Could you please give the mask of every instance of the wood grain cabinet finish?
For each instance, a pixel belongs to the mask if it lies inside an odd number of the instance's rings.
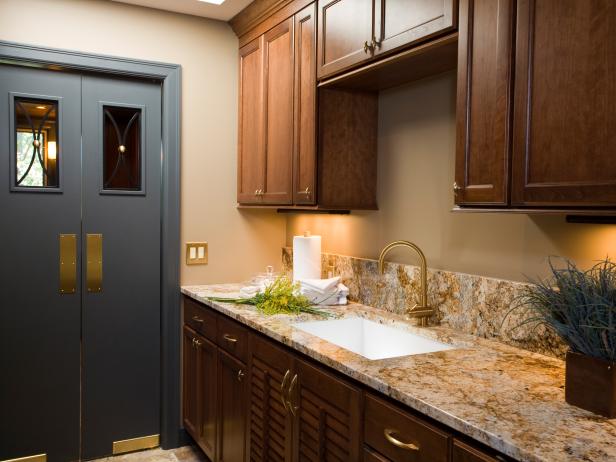
[[[374,55],[378,56],[418,42],[427,40],[434,36],[455,30],[457,26],[457,0],[375,0],[375,32]]]
[[[518,206],[552,206],[593,207],[612,206],[616,204],[616,163],[613,156],[616,150],[615,116],[616,112],[616,3],[612,0],[517,0],[515,99],[512,192],[512,204]]]
[[[393,462],[399,462],[411,460],[418,462],[448,462],[450,458],[450,435],[414,416],[407,413],[372,395],[366,395],[364,405],[364,440],[367,445]]]
[[[361,391],[355,387],[320,369],[297,358],[294,378],[297,377],[297,382],[292,381],[289,392],[291,404],[296,410],[297,418],[295,428],[295,460],[315,462],[326,461],[346,461],[359,460],[361,452]]]
[[[293,197],[292,191],[293,159],[292,155],[293,151],[294,59],[294,20],[290,18],[264,34],[264,73],[265,83],[264,87],[265,133],[265,164],[264,168],[265,176],[263,181],[264,187],[261,195],[263,204],[291,204]]]
[[[196,439],[198,435],[199,424],[198,419],[199,405],[197,393],[198,393],[198,364],[197,351],[194,344],[196,336],[196,332],[184,325],[183,332],[183,365],[182,369],[183,375],[183,421],[185,429]]]
[[[371,52],[368,46],[374,36],[374,14],[375,0],[318,0],[318,63],[317,70],[319,79],[339,72],[371,58]]]
[[[506,459],[500,456],[496,456],[494,457],[457,439],[454,439],[453,444],[453,449],[452,462],[504,462]]]
[[[316,4],[311,4],[295,15],[295,68],[294,121],[294,159],[293,204],[312,205],[316,203],[316,65]]]
[[[197,336],[197,340],[195,346],[197,350],[198,362],[198,378],[197,382],[198,390],[197,394],[198,398],[199,420],[196,442],[211,460],[215,460],[216,449],[218,420],[217,403],[218,403],[217,378],[217,350],[216,345],[201,336]]]
[[[249,408],[249,429],[247,433],[249,456],[249,460],[257,462],[280,462],[292,460],[292,440],[293,436],[292,427],[292,415],[288,409],[285,390],[292,376],[293,358],[288,352],[257,336],[252,336],[250,345],[251,357],[250,361]]]
[[[229,354],[219,349],[218,354],[218,400],[219,404],[218,451],[217,462],[236,462],[245,460],[245,445],[247,404],[247,370],[244,364]]]
[[[263,108],[264,104],[263,86],[264,80],[264,64],[263,59],[264,37],[262,36],[239,49],[239,73],[238,144],[238,161],[237,198],[239,203],[248,204],[258,204],[263,202],[263,198],[260,193],[265,187],[264,181],[265,175],[264,114]]]
[[[482,205],[507,206],[509,202],[510,134],[512,102],[512,68],[514,5],[513,0],[460,0],[457,119],[456,165],[454,191],[456,205]]]

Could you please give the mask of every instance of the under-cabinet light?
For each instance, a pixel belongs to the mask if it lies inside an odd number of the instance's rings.
[[[207,3],[209,3],[213,4],[218,5],[222,4],[225,0],[199,0],[199,1]]]

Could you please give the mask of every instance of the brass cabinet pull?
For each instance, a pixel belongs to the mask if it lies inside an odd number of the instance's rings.
[[[364,52],[367,54],[371,49],[371,45],[367,42],[369,41],[365,41],[364,46]]]
[[[297,404],[292,402],[292,398],[291,395],[297,383],[298,376],[296,373],[291,381],[287,394],[289,410],[290,410],[293,416],[296,416],[296,411],[300,408]]]
[[[238,340],[230,335],[230,334],[225,333],[223,336],[223,338],[227,341],[231,343],[236,343]]]
[[[306,196],[310,196],[311,193],[310,188],[311,187],[306,187],[304,192],[303,192]]]
[[[198,349],[202,344],[202,342],[200,340],[196,339],[195,340],[195,344]]]
[[[371,43],[373,51],[376,47],[380,48],[381,46],[381,41],[377,41],[376,37],[373,37]]]
[[[193,337],[191,343],[193,348],[195,348],[195,343],[196,339],[194,338]]]
[[[192,320],[198,323],[202,323],[204,322],[203,318],[199,317],[198,315],[194,315],[192,318]]]
[[[87,234],[87,290],[91,293],[102,292],[103,265],[103,234]]]
[[[238,372],[237,377],[238,381],[241,382],[245,374],[243,370],[240,369]]]
[[[393,445],[399,448],[408,450],[413,451],[418,451],[420,450],[419,446],[412,443],[405,443],[397,439],[393,435],[399,432],[393,429],[384,429],[384,435],[387,441]]]
[[[77,251],[76,238],[76,234],[59,234],[59,292],[62,294],[74,294],[76,290],[77,273],[76,256]]]
[[[286,384],[290,375],[291,371],[287,369],[286,373],[285,374],[281,383],[281,389],[280,387],[281,393],[281,400],[283,404],[284,409],[288,412],[289,412],[289,410],[287,402],[285,398],[286,392],[285,390]]]
[[[453,190],[456,194],[463,189],[463,188],[458,185],[457,182],[454,181],[453,186]]]

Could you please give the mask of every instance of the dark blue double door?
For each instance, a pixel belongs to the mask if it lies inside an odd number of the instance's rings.
[[[158,434],[160,426],[160,241],[161,175],[161,86],[156,83],[4,65],[0,65],[0,412],[0,461],[32,456],[32,461],[62,462],[100,457],[131,447],[124,441]]]

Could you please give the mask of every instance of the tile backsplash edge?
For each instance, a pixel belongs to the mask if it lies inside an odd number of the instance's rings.
[[[462,332],[497,341],[538,353],[563,358],[567,347],[553,332],[542,325],[524,322],[530,316],[526,309],[516,306],[516,298],[527,284],[518,282],[436,269],[428,269],[428,302],[436,311],[436,317],[433,322],[453,328]],[[403,315],[406,306],[412,306],[416,303],[419,292],[419,266],[387,262],[384,276],[377,275],[377,260],[326,253],[322,253],[322,277],[327,277],[330,270],[337,276],[341,276],[343,283],[349,287],[350,300]],[[284,272],[292,272],[292,248],[283,247],[281,253]]]

